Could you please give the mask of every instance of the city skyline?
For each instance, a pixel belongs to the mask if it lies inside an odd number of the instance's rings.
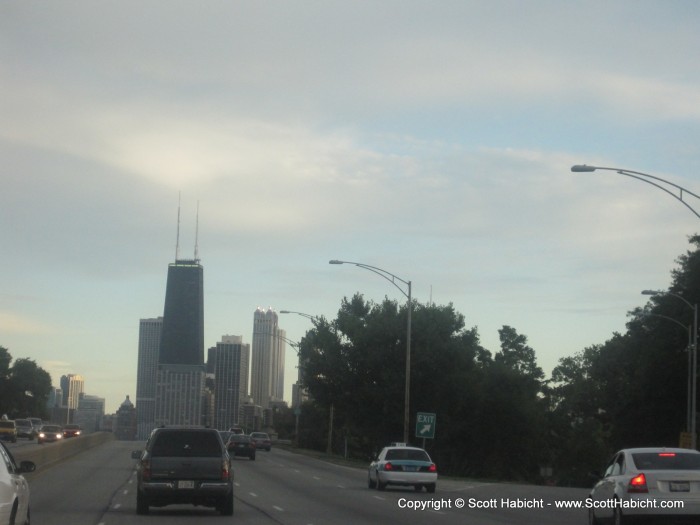
[[[204,284],[204,342],[210,347],[222,333],[242,334],[251,343],[250,311],[271,307],[335,319],[343,299],[361,292],[367,301],[406,300],[389,283],[362,269],[327,264],[330,259],[356,261],[384,269],[411,283],[415,301],[453,305],[491,353],[499,351],[498,329],[507,324],[525,336],[547,375],[560,361],[626,330],[627,311],[647,304],[641,290],[668,288],[677,258],[689,250],[688,237],[698,231],[698,218],[658,189],[612,172],[571,173],[573,164],[619,167],[654,174],[700,194],[700,64],[700,12],[695,1],[562,2],[554,0],[418,1],[262,3],[86,2],[40,3],[6,0],[0,18],[0,60],[4,66],[0,127],[2,278],[0,297],[0,342],[15,359],[32,358],[58,382],[62,375],[78,372],[113,413],[128,394],[135,400],[140,319],[162,316],[167,267],[176,251],[176,209],[181,196],[180,247],[199,247],[207,274]],[[297,343],[313,325],[301,316],[286,316],[282,321],[288,338]],[[296,378],[296,353],[287,344],[285,377]],[[291,402],[289,380],[284,397]]]

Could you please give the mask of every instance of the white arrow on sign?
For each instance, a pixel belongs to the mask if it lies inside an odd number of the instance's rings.
[[[425,424],[427,425],[423,425],[422,429],[420,430],[420,434],[430,433],[432,424]]]

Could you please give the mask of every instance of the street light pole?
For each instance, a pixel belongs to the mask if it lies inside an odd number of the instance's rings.
[[[697,418],[697,364],[698,342],[698,303],[692,304],[680,295],[670,292],[650,290],[644,290],[641,294],[654,296],[659,295],[669,295],[681,300],[693,311],[692,357],[692,378],[690,420],[691,446],[694,450],[697,448],[696,424]]]
[[[412,286],[411,281],[406,281],[387,271],[379,268],[361,263],[337,260],[330,260],[328,264],[351,264],[370,271],[379,275],[393,284],[407,299],[407,324],[405,378],[404,417],[403,442],[408,443],[409,439],[409,424],[410,416],[409,412],[410,394],[411,356],[411,329],[412,295]],[[407,288],[406,292],[397,282],[405,284]]]
[[[674,183],[656,176],[640,172],[624,169],[609,167],[589,166],[591,165],[575,165],[571,167],[571,172],[592,172],[598,170],[604,170],[613,171],[619,174],[631,177],[651,185],[665,192],[673,197],[689,209],[696,217],[700,218],[700,214],[683,198],[687,194],[700,200],[700,196],[694,193],[689,190]],[[668,188],[671,187],[678,191],[678,194]]]
[[[641,181],[651,185],[665,192],[680,202],[693,213],[696,217],[700,218],[700,214],[683,198],[686,194],[700,200],[700,195],[694,193],[687,189],[672,182],[656,176],[641,172],[619,168],[609,167],[592,166],[583,164],[571,166],[571,172],[592,172],[598,170],[612,171]],[[697,362],[698,340],[698,311],[697,304],[692,304],[681,296],[666,291],[666,295],[672,295],[684,301],[694,311],[693,331],[692,385],[691,414],[691,441],[693,450],[697,448],[696,423],[697,415],[696,411],[697,397]],[[646,290],[641,293],[648,295],[656,295],[664,292]]]
[[[294,406],[295,424],[295,445],[299,447],[299,420],[301,413],[302,400],[304,396],[301,386],[303,379],[304,369],[301,360],[301,350],[297,345],[297,352],[299,360],[298,367],[297,390],[297,400],[298,404]],[[280,310],[279,314],[296,314],[311,320],[314,324],[318,321],[318,317],[302,312],[296,311]],[[329,420],[328,453],[330,454],[332,438],[333,417],[332,416],[333,412],[332,405],[331,406]]]

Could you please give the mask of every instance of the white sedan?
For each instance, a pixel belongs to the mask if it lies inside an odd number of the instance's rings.
[[[384,448],[370,465],[368,471],[368,487],[383,490],[389,485],[413,486],[419,492],[424,486],[429,493],[435,493],[437,478],[437,468],[426,451],[421,448],[398,445]]]
[[[677,448],[658,448],[634,448],[621,450],[614,455],[607,465],[602,478],[595,485],[586,501],[590,525],[598,525],[602,520],[613,519],[617,525],[638,517],[686,518],[700,518],[700,451]]]
[[[35,463],[28,461],[22,461],[18,467],[10,451],[0,442],[0,523],[7,523],[21,525],[28,525],[30,521],[30,512],[29,507],[30,497],[29,486],[22,473],[35,471]]]

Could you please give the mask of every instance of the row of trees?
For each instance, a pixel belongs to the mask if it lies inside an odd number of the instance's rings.
[[[33,416],[43,418],[47,417],[47,402],[51,389],[51,379],[50,374],[37,365],[35,361],[27,358],[13,359],[8,349],[0,346],[0,416],[6,415],[10,419]]]
[[[688,368],[688,332],[677,325],[691,321],[692,311],[675,294],[694,304],[700,302],[700,236],[689,239],[694,249],[679,258],[668,294],[654,297],[646,306],[631,312],[626,334],[614,333],[610,340],[561,359],[550,378],[546,378],[526,337],[510,325],[499,329],[500,349],[493,354],[480,344],[477,328],[467,328],[464,317],[451,306],[413,303],[412,332],[411,418],[420,411],[437,413],[439,426],[436,438],[426,444],[444,474],[541,482],[551,466],[555,482],[569,485],[590,486],[589,471],[596,469],[618,448],[640,445],[678,446],[680,432],[686,429],[686,395]],[[333,449],[366,459],[388,442],[399,440],[403,430],[406,306],[387,299],[377,305],[358,294],[342,302],[336,320],[317,319],[298,345],[304,384],[311,398],[302,409],[299,441],[302,446],[326,450],[330,408],[333,407]]]

